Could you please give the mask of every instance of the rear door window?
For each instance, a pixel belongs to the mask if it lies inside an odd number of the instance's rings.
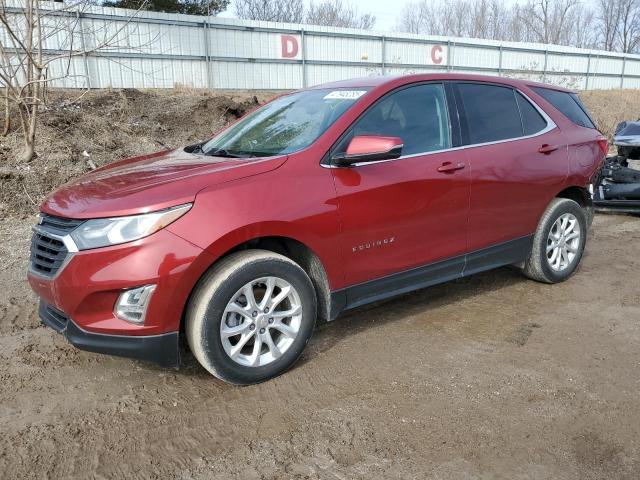
[[[520,92],[516,92],[516,99],[521,116],[524,135],[532,135],[541,131],[548,125],[546,121],[539,112]]]
[[[467,124],[469,144],[478,144],[516,138],[524,135],[520,114],[514,93],[513,88],[485,84],[465,83],[459,83],[458,87],[464,111],[464,115]]]
[[[344,152],[351,137],[359,135],[375,135],[400,137],[404,144],[402,154],[407,155],[423,153],[451,148],[451,134],[445,94],[443,84],[423,84],[402,89],[385,96],[370,108],[364,114],[353,126],[351,132],[339,146],[337,152]]]
[[[534,91],[540,95],[574,123],[580,126],[596,129],[595,125],[587,113],[585,108],[575,94],[550,89],[541,87],[532,87]]]

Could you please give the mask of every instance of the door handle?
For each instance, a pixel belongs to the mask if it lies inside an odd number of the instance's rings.
[[[465,168],[465,164],[464,163],[460,163],[444,162],[442,165],[437,168],[437,171],[443,173],[452,173],[458,170],[464,169]]]
[[[545,154],[549,154],[554,151],[558,149],[559,147],[558,145],[554,145],[544,144],[538,149],[539,153]]]

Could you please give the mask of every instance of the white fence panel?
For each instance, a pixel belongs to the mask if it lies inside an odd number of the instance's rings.
[[[500,64],[500,51],[497,49],[488,49],[481,46],[466,46],[456,45],[455,48],[454,57],[455,67],[472,68],[494,69]]]
[[[312,61],[314,60],[334,63],[339,62],[371,62],[382,63],[381,42],[379,39],[366,39],[349,37],[345,38],[334,36],[319,36],[315,34],[306,36],[306,54],[308,59]]]
[[[232,89],[263,89],[274,90],[283,89],[288,90],[302,88],[302,77],[299,65],[293,64],[285,64],[238,62],[231,62],[217,61],[212,64],[213,81],[215,88]]]
[[[52,31],[61,25],[67,25],[45,40],[46,55],[62,55],[72,47],[79,55],[71,59],[59,60],[51,64],[48,73],[53,85],[74,88],[130,87],[141,88],[170,88],[178,84],[199,88],[294,89],[357,76],[451,71],[526,78],[576,88],[640,88],[640,56],[559,46],[404,34],[385,34],[361,30],[183,15],[128,10],[95,6],[76,11],[59,3],[40,2],[49,12],[46,18],[47,27]],[[22,26],[21,0],[5,0],[9,23]],[[10,55],[12,44],[4,28],[0,26],[0,39]],[[106,42],[107,48],[95,49]]]

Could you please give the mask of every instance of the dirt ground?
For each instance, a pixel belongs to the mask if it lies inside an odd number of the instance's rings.
[[[166,370],[146,363],[78,351],[52,330],[39,325],[35,300],[24,280],[34,208],[29,200],[18,199],[23,184],[34,200],[47,185],[28,176],[16,177],[19,164],[10,157],[13,147],[6,147],[5,173],[1,177],[5,213],[0,222],[0,478],[255,479],[410,479],[638,479],[640,473],[640,217],[596,215],[581,268],[568,282],[552,286],[531,282],[512,269],[502,269],[406,295],[349,313],[317,329],[300,362],[283,376],[258,386],[234,387],[212,378],[190,358],[182,370]],[[166,122],[153,127],[154,117],[149,115],[138,140],[141,150],[155,148]],[[122,137],[119,153],[109,153],[109,147],[96,147],[89,152],[100,164],[132,150],[136,132]],[[78,125],[81,115],[62,141],[81,146],[92,128]],[[215,118],[202,113],[201,132],[225,121],[225,108],[212,108]],[[183,101],[193,107],[193,94],[186,92],[182,100],[169,100],[166,110],[176,112]],[[88,168],[83,157],[74,157],[73,166],[59,175]],[[67,165],[59,143],[52,144],[59,165]],[[169,142],[188,141],[189,134],[177,129]],[[147,98],[134,113],[153,103],[160,112],[161,100]],[[231,103],[252,104],[251,97],[231,98]],[[119,125],[111,129],[123,136]]]
[[[211,377],[191,359],[183,370],[163,370],[150,364],[77,351],[52,330],[38,325],[34,300],[23,281],[30,228],[22,221],[2,222],[0,280],[0,478],[9,478],[346,479],[466,478],[477,479],[638,479],[640,468],[640,218],[597,215],[580,271],[566,283],[550,286],[526,280],[513,270],[503,269],[407,295],[350,313],[318,329],[297,367],[277,379],[255,386],[234,388]],[[6,244],[18,247],[8,253]]]

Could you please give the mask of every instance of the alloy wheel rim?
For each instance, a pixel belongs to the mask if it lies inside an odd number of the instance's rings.
[[[220,326],[220,334],[224,351],[235,362],[244,366],[255,367],[267,365],[281,357],[291,346],[299,334],[302,318],[302,307],[299,294],[293,286],[285,280],[277,277],[270,276],[256,279],[246,284],[235,293],[225,308]]]
[[[560,272],[565,270],[572,265],[579,252],[581,237],[580,225],[577,218],[572,213],[565,213],[556,220],[549,232],[546,247],[546,255],[549,266],[555,271]]]

